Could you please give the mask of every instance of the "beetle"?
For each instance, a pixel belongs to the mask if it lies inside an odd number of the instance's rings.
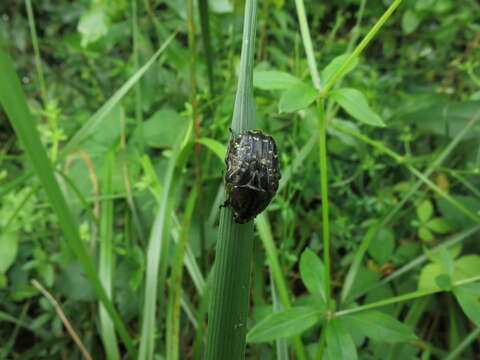
[[[249,130],[236,135],[232,134],[225,161],[227,167],[224,178],[227,199],[224,206],[230,206],[233,211],[234,220],[238,223],[243,224],[252,220],[267,207],[278,189],[280,173],[277,147],[273,138],[259,130]]]

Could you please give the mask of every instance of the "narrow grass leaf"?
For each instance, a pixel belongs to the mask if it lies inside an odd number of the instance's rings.
[[[279,262],[278,253],[273,237],[270,224],[266,213],[262,213],[256,218],[255,223],[261,240],[265,249],[271,274],[273,278],[277,293],[282,305],[286,309],[291,309],[291,304],[289,298],[286,281]],[[300,336],[295,336],[293,339],[296,355],[299,360],[303,360],[307,359],[305,350]],[[319,138],[316,135],[315,138]]]
[[[205,146],[209,149],[223,162],[226,156],[226,153],[227,149],[225,145],[213,139],[209,138],[199,138],[196,142],[200,143]]]
[[[157,308],[157,303],[158,295],[163,293],[165,283],[168,249],[169,244],[171,209],[173,205],[173,197],[175,185],[174,180],[175,169],[181,161],[182,151],[185,148],[186,140],[190,138],[192,127],[191,122],[190,125],[186,130],[185,134],[178,138],[178,142],[175,146],[164,176],[163,186],[159,206],[150,235],[147,253],[146,281],[145,286],[145,295],[143,309],[142,327],[140,339],[140,348],[138,358],[140,360],[150,360],[154,359],[156,326]]]
[[[77,257],[80,264],[83,268],[98,297],[109,313],[121,337],[131,356],[135,355],[132,341],[126,329],[112,303],[109,299],[99,279],[96,267],[93,262],[92,258],[78,232],[78,227],[72,215],[65,198],[54,175],[53,167],[47,156],[46,152],[41,143],[37,128],[28,108],[25,96],[21,87],[20,82],[15,72],[12,61],[6,50],[7,48],[1,33],[0,35],[0,83],[0,103],[4,108],[10,121],[30,160],[32,167],[39,178],[46,192],[48,198],[57,216],[59,224],[63,232],[65,240],[70,248]]]
[[[342,320],[347,327],[354,327],[366,336],[374,340],[390,343],[404,342],[406,341],[415,339],[416,337],[412,330],[408,327],[389,315],[378,311],[367,311],[361,313],[349,315],[342,318]]]
[[[114,223],[113,218],[114,214],[113,199],[107,198],[101,202],[100,233],[100,250],[99,273],[100,279],[109,298],[113,299],[113,271],[115,264],[115,254],[113,246],[113,229]],[[114,330],[113,324],[104,306],[100,302],[99,308],[101,336],[106,350],[107,359],[112,360],[120,358],[117,342]],[[103,176],[102,193],[109,196],[112,192],[112,181],[114,162],[114,156],[112,151],[108,151],[105,162],[105,173]]]
[[[63,149],[62,154],[65,154],[72,151],[95,130],[106,116],[119,102],[140,79],[155,62],[169,44],[173,40],[176,33],[169,36],[153,56],[136,72],[115,92],[87,122],[72,136]]]
[[[204,358],[210,360],[240,360],[245,358],[246,323],[249,301],[250,276],[253,248],[253,223],[241,224],[234,222],[233,215],[231,208],[222,208],[220,212],[220,222],[217,243],[211,295],[208,316],[208,329],[206,346]],[[256,0],[246,0],[245,5],[244,22],[238,86],[235,101],[231,127],[235,133],[256,128],[255,105],[253,94],[253,66],[256,24]]]
[[[174,260],[173,262],[169,293],[167,315],[167,334],[166,339],[167,359],[174,360],[179,359],[180,329],[180,306],[182,294],[182,283],[184,262],[185,248],[189,233],[191,220],[197,197],[197,189],[195,188],[190,192],[183,218],[180,237],[176,245]]]
[[[253,85],[258,88],[266,90],[278,90],[291,88],[301,82],[301,80],[294,76],[288,73],[275,70],[269,70],[267,71],[255,71],[253,75]]]
[[[247,342],[252,343],[268,342],[279,338],[283,338],[301,334],[304,331],[314,325],[320,320],[322,313],[317,308],[311,307],[294,307],[289,309],[273,313],[267,317],[251,329],[247,335]]]
[[[371,125],[384,127],[385,125],[380,116],[373,111],[368,104],[364,94],[357,90],[352,88],[340,88],[332,91],[331,94],[332,98],[350,115],[361,122]]]
[[[307,107],[315,101],[319,94],[317,89],[310,85],[302,82],[294,85],[284,92],[281,96],[279,103],[279,112],[293,112]]]
[[[340,320],[341,319],[333,318],[327,323],[326,336],[327,354],[328,352],[329,359],[342,360],[357,360],[357,353],[355,345],[351,336],[345,328]]]
[[[467,336],[465,337],[463,341],[448,354],[449,355],[443,358],[446,360],[452,360],[457,359],[462,352],[468,348],[471,344],[472,343],[477,340],[480,335],[480,328],[476,328]]]

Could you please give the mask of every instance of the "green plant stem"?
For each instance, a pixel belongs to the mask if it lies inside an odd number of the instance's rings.
[[[329,320],[328,317],[322,327],[320,337],[317,348],[316,356],[316,360],[322,360],[325,348],[327,331],[327,325]]]
[[[200,18],[200,22],[202,33],[202,37],[204,48],[205,58],[207,67],[208,85],[209,83],[210,100],[215,96],[214,89],[214,80],[213,71],[214,67],[213,52],[210,37],[211,37],[210,32],[209,20],[208,1],[206,0],[198,0],[198,7]]]
[[[402,198],[402,199],[387,215],[372,228],[367,233],[362,240],[362,242],[356,253],[353,261],[347,274],[341,294],[341,302],[344,303],[347,299],[364,255],[368,249],[372,240],[381,228],[394,218],[394,217],[411,197],[416,193],[423,183],[423,180],[418,180]],[[424,173],[424,176],[428,178],[435,170],[452,152],[464,136],[480,118],[480,113],[474,116],[456,136],[437,158],[432,162]]]
[[[395,10],[400,4],[403,0],[395,0],[389,7],[381,17],[370,30],[354,50],[350,56],[346,60],[343,64],[334,74],[325,85],[323,91],[324,96],[328,93],[335,83],[345,72],[349,67],[354,60],[359,56],[364,49],[374,37],[387,20],[388,20]]]
[[[47,93],[44,78],[43,70],[42,66],[37,34],[36,29],[34,16],[32,7],[31,0],[25,0],[25,3],[27,12],[28,20],[34,52],[34,56],[36,69],[38,75],[40,96],[44,105],[46,104],[47,100]]]
[[[445,291],[446,290],[440,289],[433,290],[420,290],[398,296],[372,303],[360,306],[355,308],[339,311],[334,313],[333,316],[338,317],[347,315],[388,305],[413,299]],[[459,286],[475,282],[480,281],[480,276],[476,276],[474,277],[458,281],[454,283],[453,282],[453,286]]]
[[[257,229],[266,251],[270,271],[273,277],[276,288],[276,292],[285,310],[291,308],[291,303],[289,298],[287,285],[278,259],[278,253],[273,238],[267,215],[263,212],[255,220]],[[298,360],[303,360],[307,358],[305,350],[300,336],[294,336],[293,341]]]
[[[201,159],[201,153],[202,145],[197,141],[200,137],[200,119],[199,106],[197,98],[196,64],[196,49],[195,28],[194,7],[193,0],[188,0],[187,3],[188,35],[188,39],[190,66],[190,99],[192,107],[192,114],[194,126],[195,142],[194,154],[195,162],[195,182],[198,193],[197,203],[198,202],[197,208],[199,213],[200,239],[200,251],[202,255],[201,267],[204,272],[206,268],[205,227],[205,215],[202,186]]]
[[[143,118],[142,107],[142,102],[141,81],[137,81],[134,86],[135,100],[135,116],[138,135],[137,141],[139,146],[140,154],[143,154],[145,145],[144,138]],[[138,17],[137,2],[139,0],[131,0],[131,4],[132,28],[133,50],[133,57],[134,69],[136,73],[139,68],[139,54],[140,56],[139,41]]]
[[[360,35],[360,27],[366,3],[366,0],[361,0],[360,6],[356,16],[356,22],[354,27],[352,30],[350,39],[348,45],[347,49],[347,53],[350,52]]]
[[[115,255],[113,242],[114,212],[113,200],[103,200],[101,206],[100,231],[100,241],[99,276],[102,283],[109,298],[113,300],[113,270],[115,266]],[[120,356],[113,324],[104,306],[99,301],[99,314],[101,335],[105,350],[107,359],[112,360],[119,359]],[[103,177],[102,192],[108,194],[112,192],[112,181],[114,161],[114,155],[112,151],[108,151],[105,161],[105,173]]]
[[[480,217],[466,208],[456,200],[454,199],[448,194],[441,189],[431,181],[423,174],[415,168],[409,164],[405,162],[405,158],[386,147],[382,142],[371,139],[365,135],[361,134],[356,131],[343,127],[336,124],[331,124],[336,128],[341,131],[353,136],[371,145],[385,153],[395,159],[397,162],[402,163],[416,176],[421,180],[433,190],[444,198],[455,207],[464,214],[475,222],[480,223]]]
[[[326,134],[325,104],[324,99],[320,99],[317,103],[319,128],[319,154],[321,185],[322,212],[323,249],[325,289],[326,305],[327,311],[331,311],[331,285],[330,244],[329,221],[329,211],[328,188],[327,157]]]
[[[112,109],[117,104],[140,79],[154,63],[174,38],[176,34],[176,31],[166,39],[154,55],[133,75],[96,111],[68,141],[60,153],[59,160],[63,159],[68,153],[74,151],[79,146],[81,142],[88,138],[100,123],[104,120],[106,116]]]
[[[310,33],[303,0],[295,0],[297,16],[299,20],[300,28],[302,39],[307,57],[309,69],[313,84],[317,89],[321,89],[321,84],[319,75],[317,67]]]
[[[466,348],[480,336],[480,328],[476,328],[467,336],[463,339],[463,340],[453,351],[449,353],[447,357],[445,357],[445,360],[453,360],[457,358]]]
[[[167,334],[166,343],[167,359],[171,360],[175,360],[179,359],[180,319],[180,301],[182,294],[182,284],[185,248],[188,237],[188,233],[190,229],[190,223],[197,195],[195,187],[190,193],[187,203],[182,223],[181,232],[176,247],[174,261],[172,267],[172,271],[169,296],[167,318]]]

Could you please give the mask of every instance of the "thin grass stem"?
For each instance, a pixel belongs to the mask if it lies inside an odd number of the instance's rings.
[[[323,91],[324,96],[328,93],[338,79],[342,76],[352,63],[362,52],[366,46],[367,46],[384,24],[390,17],[399,5],[401,4],[402,0],[395,0],[384,13],[381,17],[370,30],[367,34],[357,46],[349,57],[345,61],[342,65],[332,76],[324,86]]]
[[[303,0],[295,0],[296,9],[297,15],[299,21],[301,34],[304,47],[307,58],[309,69],[313,84],[317,89],[321,89],[321,84],[320,77],[318,71],[313,47],[307,19]]]
[[[35,19],[31,2],[31,0],[25,0],[25,3],[27,12],[28,20],[34,53],[35,64],[39,83],[39,91],[44,106],[47,101],[47,93],[46,89],[40,52],[38,39],[35,22]]]

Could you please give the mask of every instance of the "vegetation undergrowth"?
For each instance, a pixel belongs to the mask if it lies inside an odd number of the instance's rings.
[[[5,1],[0,4],[0,259],[0,358],[17,359],[391,359],[474,359],[479,352],[480,300],[480,191],[480,4],[468,0],[458,7],[454,0],[318,1],[137,1],[82,0],[78,1]],[[221,206],[225,198],[223,183],[224,161],[231,128],[232,133],[258,128],[274,137],[279,149],[282,176],[276,196],[266,210],[244,226],[234,222],[230,208]]]

